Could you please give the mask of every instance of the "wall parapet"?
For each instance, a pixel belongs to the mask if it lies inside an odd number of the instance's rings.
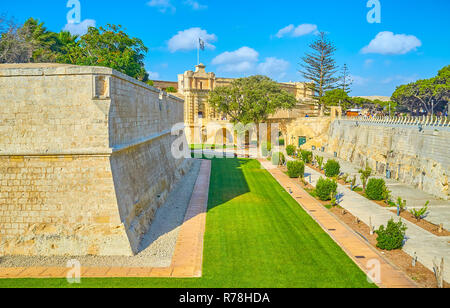
[[[405,117],[343,117],[338,120],[349,121],[361,123],[380,124],[386,125],[407,126],[417,126],[437,128],[450,128],[450,120],[446,117],[436,117],[426,116],[412,117],[409,116]]]

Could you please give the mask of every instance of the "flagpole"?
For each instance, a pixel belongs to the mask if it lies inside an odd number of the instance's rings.
[[[199,37],[197,48],[197,65],[201,64],[200,63],[200,58],[199,60],[200,56],[200,39]]]

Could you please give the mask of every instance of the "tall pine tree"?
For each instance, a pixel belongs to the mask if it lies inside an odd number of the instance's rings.
[[[347,64],[344,64],[342,71],[342,74],[340,79],[339,88],[343,90],[343,91],[348,94],[352,91],[351,90],[350,88],[353,83],[353,81],[351,78]]]
[[[309,46],[312,50],[312,52],[308,53],[302,59],[304,63],[300,65],[304,68],[300,72],[303,74],[304,78],[311,81],[310,89],[312,89],[316,94],[316,99],[320,107],[321,114],[323,114],[324,106],[322,99],[327,90],[331,90],[336,88],[336,84],[340,79],[335,77],[338,70],[334,56],[336,49],[333,43],[329,41],[325,32],[320,32],[318,39]]]

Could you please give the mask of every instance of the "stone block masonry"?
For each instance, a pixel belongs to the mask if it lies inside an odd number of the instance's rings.
[[[392,123],[380,123],[358,120],[342,119],[333,121],[329,130],[327,152],[332,153],[336,152],[338,157],[363,167],[367,164],[379,174],[385,175],[387,170],[391,172],[392,178],[404,183],[412,184],[416,187],[445,200],[449,200],[449,190],[448,177],[450,173],[450,127],[443,125],[415,125]]]
[[[172,126],[183,121],[183,101],[178,98],[161,93],[156,89],[109,68],[48,64],[27,64],[23,65],[0,65],[0,255],[131,255],[136,254],[141,237],[148,229],[159,206],[163,204],[173,185],[190,167],[190,160],[176,159],[171,155],[171,146],[176,137],[171,135]]]

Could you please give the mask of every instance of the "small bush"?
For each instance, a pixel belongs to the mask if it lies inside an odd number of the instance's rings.
[[[351,190],[354,191],[356,187],[356,176],[354,176],[351,181]]]
[[[280,146],[284,146],[285,144],[285,140],[281,138],[279,140],[279,144]]]
[[[328,160],[325,166],[325,175],[328,177],[335,177],[339,175],[340,173],[340,165],[337,161],[333,160]]]
[[[427,213],[428,209],[428,204],[429,206],[430,201],[427,201],[424,207],[420,209],[411,209],[410,213],[415,217],[417,221],[419,221],[424,218]]]
[[[367,182],[369,178],[372,174],[372,169],[368,167],[368,165],[365,166],[367,167],[363,170],[364,169],[359,170],[359,172],[361,175],[360,177],[362,182],[364,191],[366,190]]]
[[[348,180],[350,176],[348,173],[345,173],[342,177],[341,179],[345,182],[343,183],[348,183]]]
[[[322,170],[323,166],[324,158],[321,156],[316,156],[316,160],[318,165],[321,170]]]
[[[284,154],[280,152],[276,152],[272,154],[272,164],[277,166],[280,165],[284,165],[286,160]]]
[[[301,161],[291,161],[287,163],[288,176],[291,178],[303,178],[304,176],[305,166],[303,162]]]
[[[302,161],[306,164],[311,163],[313,158],[313,153],[311,151],[301,150],[300,153]]]
[[[375,233],[378,235],[377,242],[377,247],[381,249],[391,251],[389,250],[394,250],[402,248],[405,235],[407,228],[405,224],[401,220],[397,223],[394,222],[394,219],[391,219],[388,223],[386,229],[383,224]]]
[[[271,143],[266,142],[262,142],[261,145],[261,153],[263,157],[265,157],[269,156],[272,149],[272,147]]]
[[[296,148],[294,145],[288,145],[286,148],[286,152],[288,156],[293,156],[296,152],[297,149]]]
[[[323,201],[327,201],[332,200],[332,199],[337,191],[337,182],[333,180],[320,178],[316,186],[316,193],[319,199]]]
[[[384,179],[381,179],[371,178],[368,183],[366,189],[366,194],[369,199],[378,201],[385,200],[387,199],[389,195]]]
[[[404,212],[406,210],[406,206],[407,204],[406,200],[402,200],[401,196],[400,198],[399,196],[397,200],[397,205],[399,212],[400,213]]]

